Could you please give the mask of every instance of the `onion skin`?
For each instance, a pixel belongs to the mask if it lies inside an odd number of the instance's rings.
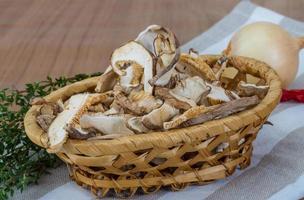
[[[304,38],[296,38],[292,36],[280,26],[272,23],[266,22],[256,22],[243,27],[242,29],[233,36],[231,40],[227,51],[230,55],[234,55],[250,57],[263,61],[270,65],[278,74],[281,79],[283,88],[287,88],[290,83],[295,79],[298,70],[299,60],[299,52],[304,46]]]

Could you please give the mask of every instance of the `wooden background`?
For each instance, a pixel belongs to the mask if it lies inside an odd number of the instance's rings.
[[[108,65],[111,52],[123,43],[133,38],[149,24],[159,24],[171,28],[176,34],[182,44],[207,29],[227,14],[240,1],[236,0],[0,0],[0,88],[9,87],[22,88],[24,83],[42,80],[48,75],[55,76],[101,71]],[[252,0],[256,3],[298,20],[304,21],[304,0]]]

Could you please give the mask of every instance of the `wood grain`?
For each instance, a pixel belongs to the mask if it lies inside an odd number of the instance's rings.
[[[151,24],[159,24],[169,27],[175,32],[182,44],[207,29],[227,14],[237,4],[239,0],[187,0],[156,0],[152,1],[130,0],[56,0],[0,0],[0,88],[9,87],[21,88],[26,83],[45,79],[47,75],[56,76],[92,72],[103,71],[109,63],[109,56],[113,50],[125,42],[134,38],[142,29]],[[259,4],[272,7],[274,9],[282,10],[293,17],[303,19],[304,15],[302,11],[303,1],[288,1],[278,0],[281,4],[276,1],[256,0]]]

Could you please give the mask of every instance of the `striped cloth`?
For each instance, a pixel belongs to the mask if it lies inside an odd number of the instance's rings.
[[[175,200],[184,199],[199,200],[203,199],[216,200],[224,199],[229,200],[241,199],[254,200],[268,199],[275,200],[280,199],[284,200],[293,199],[298,199],[304,196],[304,122],[302,117],[304,116],[304,104],[284,103],[279,105],[271,115],[269,119],[275,126],[264,126],[254,143],[254,149],[252,163],[247,169],[241,171],[237,171],[231,176],[223,180],[204,186],[191,186],[179,192],[171,192],[162,190],[154,194],[141,196],[135,196],[134,199],[153,200],[151,199],[166,200]],[[243,25],[257,21],[267,21],[279,24],[293,34],[298,35],[304,34],[304,23],[299,22],[253,4],[247,1],[241,1],[233,10],[233,11],[210,29],[183,45],[182,50],[187,52],[189,48],[193,48],[197,50],[202,54],[217,54],[223,50],[226,46],[233,33],[239,29]],[[31,187],[22,194],[17,193],[13,199],[65,200],[72,197],[75,200],[85,200],[94,199],[90,192],[81,188],[69,180],[67,169],[64,166],[52,171],[52,174],[42,178],[39,184]],[[304,88],[304,52],[301,52],[300,59],[300,69],[296,80],[290,88]]]

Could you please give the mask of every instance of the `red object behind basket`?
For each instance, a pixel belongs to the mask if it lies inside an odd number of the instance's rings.
[[[292,100],[302,103],[304,103],[304,90],[287,90],[283,89],[283,93],[281,98],[281,102],[284,102]]]

